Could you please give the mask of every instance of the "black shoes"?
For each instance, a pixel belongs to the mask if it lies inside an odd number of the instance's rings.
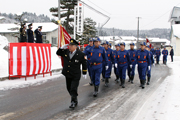
[[[125,88],[125,79],[122,79],[122,88]]]
[[[108,78],[105,78],[105,87],[109,87],[108,86],[109,81]]]
[[[74,109],[78,104],[78,102],[77,97],[71,97],[71,105],[68,107]]]
[[[97,97],[98,93],[98,90],[99,86],[94,86],[94,91],[93,96],[96,97]]]
[[[150,77],[148,77],[147,85],[151,84],[150,83]]]

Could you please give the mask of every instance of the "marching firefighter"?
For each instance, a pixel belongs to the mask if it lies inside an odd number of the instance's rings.
[[[108,68],[106,71],[106,63],[107,62],[103,61],[103,68],[104,74],[103,72],[105,79],[105,87],[108,87],[109,79],[111,74],[112,68],[112,64],[116,63],[114,61],[113,51],[110,47],[109,49],[109,44],[106,40],[106,42],[104,42],[104,46],[108,60]]]
[[[161,55],[161,52],[158,47],[156,51],[155,50],[156,60],[156,64],[159,64],[159,59]]]
[[[167,62],[168,50],[167,51],[165,46],[163,52],[162,50],[163,58],[163,64],[165,64],[165,66]]]
[[[117,66],[116,68],[114,64],[114,73],[116,76],[115,82],[116,81],[118,84],[119,80],[119,72]],[[116,44],[115,46],[116,50],[113,51],[114,57],[114,59],[116,59],[116,55],[117,53],[120,49],[120,44]]]
[[[95,98],[98,94],[98,90],[100,83],[100,76],[102,72],[102,64],[103,60],[105,63],[105,67],[107,71],[108,69],[108,59],[106,55],[106,52],[104,48],[100,46],[100,41],[99,37],[95,37],[97,38],[94,38],[94,45],[91,50],[90,53],[91,51],[90,55],[91,54],[90,62],[91,66],[92,75],[91,75],[94,86],[94,91],[93,95]]]
[[[28,42],[30,43],[34,43],[34,34],[32,30],[32,25],[34,24],[30,23],[28,26],[29,29],[27,29],[27,34]]]
[[[146,44],[147,43],[143,42],[139,45],[141,45],[141,49],[137,51],[136,57],[138,65],[138,71],[140,82],[141,85],[139,86],[142,87],[143,90],[145,87],[146,77],[146,73],[147,67],[149,71],[151,69],[150,64],[150,60],[149,53],[146,49],[145,51]]]
[[[132,68],[131,68],[129,63],[128,67],[128,71],[129,81],[127,82],[131,82],[133,84],[134,77],[135,73],[135,67],[137,62],[136,59],[136,52],[137,52],[134,48],[135,43],[134,45],[134,43],[130,43],[130,49],[128,50],[130,57],[130,59],[132,64]]]
[[[71,97],[71,105],[69,107],[74,109],[77,106],[78,102],[77,95],[78,97],[78,89],[79,83],[81,76],[81,64],[82,66],[82,70],[83,76],[86,80],[87,67],[87,63],[85,54],[79,50],[77,50],[77,46],[80,44],[75,40],[73,39],[70,39],[69,49],[65,49],[68,47],[68,44],[65,45],[58,49],[59,50],[55,53],[58,55],[64,58],[64,63],[62,73],[65,76],[66,80],[66,86],[69,93]]]
[[[90,78],[90,83],[89,83],[92,87],[93,84],[91,76],[90,62],[90,58],[91,56],[90,51],[93,46],[93,38],[90,38],[89,41],[89,45],[87,46],[86,47],[84,51],[84,52],[87,56],[87,65],[88,71]]]
[[[153,64],[153,66],[155,66],[154,61],[153,54],[150,50],[150,46],[146,46],[146,50],[148,50],[149,51],[150,63],[151,61],[150,66]],[[150,83],[151,73],[151,67],[149,70],[147,67],[147,85],[151,84]]]
[[[120,86],[122,86],[122,88],[125,88],[125,82],[126,76],[126,72],[128,65],[129,64],[132,69],[132,67],[130,59],[129,53],[126,49],[125,51],[125,43],[123,42],[121,43],[120,44],[120,51],[117,52],[116,57],[117,65],[115,62],[115,67],[119,66],[118,67],[119,75],[121,83],[120,82]]]

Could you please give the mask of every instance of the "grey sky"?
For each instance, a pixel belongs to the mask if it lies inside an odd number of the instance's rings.
[[[111,17],[110,21],[103,27],[113,28],[111,27],[113,27],[121,29],[137,29],[137,21],[136,17],[142,17],[142,19],[140,19],[140,29],[164,28],[170,28],[170,24],[168,21],[170,13],[174,6],[178,5],[179,7],[180,5],[180,1],[178,0],[82,0],[85,2],[102,12]],[[38,14],[43,14],[47,15],[52,18],[50,11],[49,13],[49,8],[58,6],[57,5],[57,0],[0,0],[0,12],[12,13],[23,12],[23,11],[32,12]],[[96,21],[98,23],[102,24],[105,20],[104,21],[105,18],[97,14],[93,11],[85,7],[85,9],[84,13],[85,17],[90,17]],[[102,10],[97,7],[98,6],[101,8],[105,10],[105,11]],[[97,6],[96,6],[91,3],[95,3]],[[160,18],[157,20],[155,19]]]

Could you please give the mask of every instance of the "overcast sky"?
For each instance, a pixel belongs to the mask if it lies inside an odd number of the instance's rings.
[[[180,1],[178,0],[82,0],[85,2],[96,9],[111,17],[110,21],[104,26],[110,28],[129,29],[134,30],[132,29],[137,29],[137,18],[135,17],[141,17],[140,22],[140,29],[144,29],[163,28],[170,28],[170,24],[168,21],[170,14],[171,10],[172,12],[173,7],[177,5],[180,6]],[[57,6],[58,0],[0,0],[0,12],[5,13],[15,13],[28,11],[26,12],[32,12],[38,14],[44,14],[49,16],[49,17],[53,18],[50,12],[49,13],[49,8]],[[106,18],[85,7],[84,14],[85,17],[90,17],[96,21],[97,23],[102,24],[105,22]]]

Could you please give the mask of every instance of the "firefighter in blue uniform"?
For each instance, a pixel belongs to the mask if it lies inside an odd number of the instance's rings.
[[[36,43],[43,43],[42,36],[42,31],[41,33],[42,29],[42,26],[39,26],[34,32],[36,36]]]
[[[128,50],[130,57],[130,59],[132,64],[132,68],[131,68],[129,63],[128,67],[128,71],[129,81],[127,82],[131,82],[133,84],[134,77],[135,73],[135,67],[137,62],[136,59],[136,52],[137,52],[134,48],[135,43],[134,45],[134,43],[130,43],[130,49]]]
[[[150,67],[150,60],[149,53],[146,49],[145,51],[146,44],[147,43],[143,42],[139,45],[141,45],[141,49],[137,51],[136,55],[138,56],[136,56],[138,67],[138,71],[140,82],[141,83],[140,88],[141,86],[143,90],[145,88],[146,76],[146,71],[148,66],[148,70],[152,69]]]
[[[114,67],[114,73],[116,76],[115,82],[116,81],[118,84],[119,80],[119,73],[118,68],[115,67],[115,64]],[[116,55],[117,53],[120,49],[120,44],[116,44],[116,46],[115,44],[116,50],[113,51],[114,57],[115,61],[116,59]]]
[[[150,51],[149,52],[149,54],[151,65],[150,63],[151,67],[153,63],[153,66],[155,66],[154,61],[153,54],[150,50],[150,46],[146,46],[146,50]],[[148,69],[148,66],[147,68],[147,85],[151,84],[150,83],[151,73],[151,69]]]
[[[120,86],[122,86],[122,88],[125,88],[125,83],[126,75],[126,71],[129,63],[131,67],[132,67],[130,59],[129,53],[126,49],[125,51],[125,43],[123,42],[121,43],[120,44],[120,51],[117,52],[116,57],[116,61],[118,65],[117,66],[115,62],[115,67],[119,66],[118,67],[118,68],[120,80],[121,81]]]
[[[87,56],[87,65],[88,71],[90,78],[90,83],[89,83],[92,87],[93,84],[91,76],[90,62],[91,53],[90,55],[91,51],[90,53],[92,46],[93,48],[93,38],[90,38],[89,41],[89,45],[87,46],[86,47],[84,51],[84,52]]]
[[[161,55],[161,52],[159,48],[157,48],[157,50],[155,52],[156,60],[156,64],[159,64],[159,59]]]
[[[97,38],[94,38],[94,46],[92,47],[90,53],[91,51],[90,63],[91,67],[90,67],[92,74],[93,75],[91,75],[94,86],[94,91],[93,95],[95,98],[98,94],[98,90],[100,83],[100,76],[102,72],[102,63],[104,59],[106,66],[106,70],[108,70],[108,59],[106,55],[106,52],[104,48],[100,46],[100,41],[99,37],[95,37]]]
[[[110,42],[108,45],[108,46],[110,49],[112,45],[111,44]]]
[[[105,41],[104,44],[104,46],[108,60],[108,66],[109,66],[107,70],[106,69],[106,63],[107,62],[103,61],[103,70],[104,74],[103,72],[105,79],[105,87],[108,87],[109,80],[111,73],[112,68],[112,64],[114,64],[114,60],[113,51],[110,47],[109,49],[109,45],[108,41]]]
[[[29,44],[30,43],[34,43],[34,32],[32,30],[32,25],[34,24],[31,23],[28,25],[29,29],[27,29],[27,35]]]
[[[168,50],[167,51],[165,46],[163,52],[162,50],[163,58],[163,64],[165,64],[165,66],[167,62]]]
[[[155,55],[155,51],[153,45],[151,49],[150,51],[151,51],[153,55]]]

